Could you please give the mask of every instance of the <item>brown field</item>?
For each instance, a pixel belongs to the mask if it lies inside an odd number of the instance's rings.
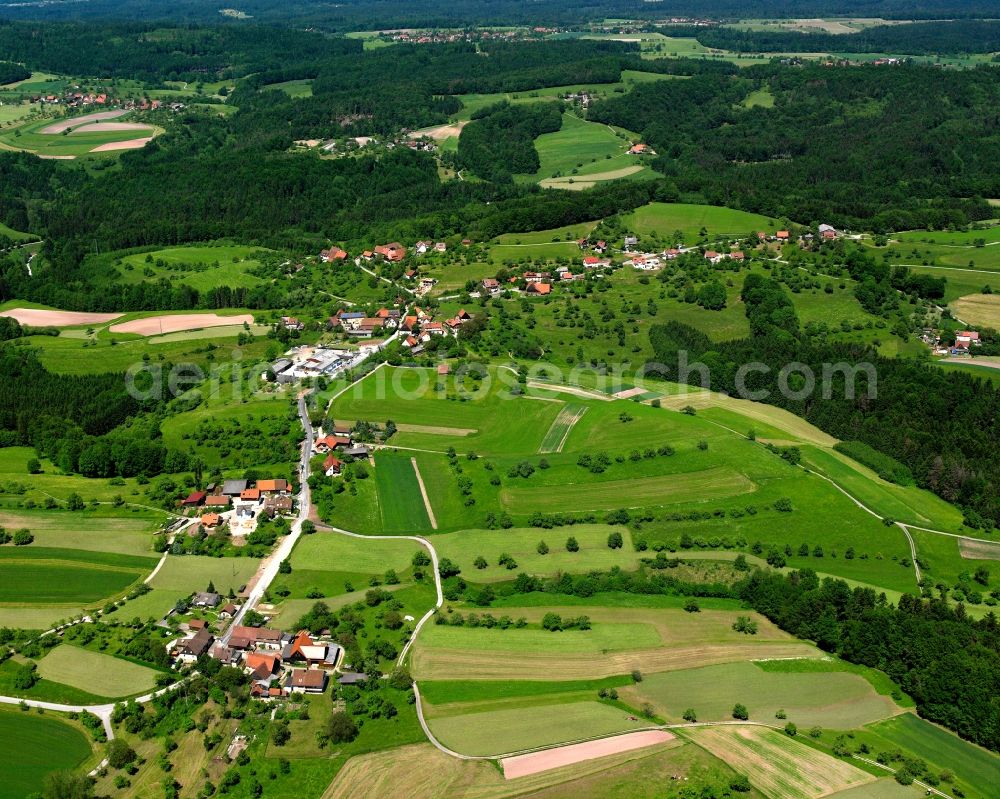
[[[619,735],[593,741],[563,746],[528,754],[505,758],[501,760],[505,778],[509,780],[620,753],[665,743],[676,738],[673,734],[660,730],[648,730]]]
[[[237,324],[253,324],[253,315],[245,314],[233,316],[220,316],[216,314],[200,314],[190,313],[141,318],[111,326],[109,330],[113,333],[132,333],[149,336],[188,330],[193,330]]]
[[[796,741],[776,730],[752,726],[728,725],[687,729],[685,735],[742,774],[746,774],[753,786],[771,799],[815,799],[874,781],[875,777],[851,765]]]
[[[960,554],[962,558],[975,560],[1000,560],[1000,542],[992,542],[976,541],[965,538],[960,538],[959,543]]]
[[[125,110],[114,110],[110,111],[97,112],[78,117],[69,118],[54,124],[47,126],[38,132],[45,135],[58,134],[81,125],[85,125],[102,120],[113,119],[124,115],[129,112]]]
[[[97,146],[88,152],[102,152],[122,150],[139,149],[143,147],[152,140],[152,136],[139,138],[116,142],[111,142]]]
[[[715,644],[614,652],[595,658],[593,654],[562,654],[522,653],[515,658],[499,657],[497,652],[481,650],[415,648],[412,655],[413,673],[423,679],[511,680],[566,680],[591,679],[626,674],[635,669],[650,673],[693,668],[701,666],[750,660],[820,657],[820,652],[810,645],[797,643],[777,644],[745,644]]]
[[[437,141],[442,141],[449,138],[459,136],[463,127],[469,122],[467,121],[461,121],[456,123],[437,126],[415,131],[410,134],[410,138],[420,138],[425,136]]]
[[[646,393],[647,389],[640,387],[635,387],[618,392],[613,396],[617,399],[630,399],[631,397],[640,395]]]
[[[359,799],[405,796],[409,799],[510,799],[514,797],[557,797],[605,796],[615,786],[627,781],[631,784],[648,784],[654,788],[663,781],[714,760],[698,748],[675,739],[663,745],[631,750],[506,781],[495,767],[485,761],[462,761],[444,754],[429,744],[417,744],[354,757],[339,771],[321,799]]]
[[[139,130],[153,130],[152,126],[147,124],[137,123],[96,122],[83,125],[73,129],[71,133],[108,132],[113,132]]]
[[[22,324],[41,327],[46,326],[55,327],[98,324],[102,324],[117,318],[122,314],[110,313],[91,313],[49,310],[16,308],[6,311],[0,312],[0,316],[10,317],[15,319]]]
[[[961,297],[950,304],[957,316],[969,325],[983,326],[996,329],[1000,327],[1000,295],[986,294],[972,294]]]

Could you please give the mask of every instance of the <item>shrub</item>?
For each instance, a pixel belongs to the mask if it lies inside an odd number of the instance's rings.
[[[747,708],[742,703],[736,703],[733,708],[732,713],[733,718],[739,720],[747,720],[749,716]]]

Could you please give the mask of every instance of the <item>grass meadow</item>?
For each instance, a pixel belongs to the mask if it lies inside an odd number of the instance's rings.
[[[412,533],[430,531],[431,525],[417,479],[417,475],[408,453],[388,453],[378,452],[375,457],[375,478],[379,493],[383,530],[388,533]]]
[[[743,703],[748,709],[751,720],[777,725],[776,712],[784,709],[788,719],[804,729],[815,725],[845,730],[890,717],[901,711],[890,698],[879,695],[863,677],[847,672],[768,672],[748,661],[648,675],[640,683],[620,690],[624,700],[637,707],[648,701],[656,708],[657,714],[678,724],[689,707],[695,709],[699,721],[729,721],[734,703]]]
[[[38,673],[42,678],[95,694],[114,698],[144,693],[153,690],[158,672],[150,668],[102,653],[64,644],[49,651],[38,663]]]
[[[46,774],[53,771],[78,768],[92,756],[92,746],[83,731],[55,714],[39,715],[33,712],[23,712],[16,707],[0,706],[0,740],[4,741],[4,755],[0,760],[0,799],[20,799],[40,792]]]
[[[201,292],[209,291],[219,285],[234,287],[251,287],[261,284],[261,279],[251,274],[251,270],[261,265],[257,255],[267,250],[243,245],[222,244],[216,245],[172,247],[148,252],[119,255],[108,265],[116,282],[134,283],[164,279],[191,287]]]

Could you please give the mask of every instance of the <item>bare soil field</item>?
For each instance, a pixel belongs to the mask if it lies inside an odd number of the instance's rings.
[[[98,123],[89,123],[72,129],[72,134],[80,133],[101,132],[113,132],[139,130],[151,130],[152,126],[146,124],[138,123],[96,122]]]
[[[646,393],[647,389],[640,387],[634,387],[615,393],[613,396],[617,399],[629,399],[635,396],[638,396]]]
[[[81,125],[85,125],[102,120],[113,119],[124,115],[129,112],[125,110],[111,110],[113,111],[98,112],[79,117],[69,118],[45,127],[38,132],[46,135],[59,134],[64,131],[69,130]]]
[[[463,127],[469,122],[467,121],[461,121],[456,123],[443,125],[424,129],[416,131],[410,134],[410,138],[415,138],[428,137],[436,141],[442,141],[449,138],[459,136]]]
[[[216,314],[195,314],[179,314],[142,318],[111,326],[110,333],[132,333],[149,336],[183,331],[225,326],[236,324],[253,324],[254,320],[252,315],[248,314],[232,316],[220,316]]]
[[[58,327],[97,324],[102,324],[118,318],[122,314],[110,313],[91,313],[51,310],[15,308],[7,311],[0,312],[0,316],[13,318],[22,324],[41,327]]]
[[[143,147],[153,139],[153,135],[148,137],[139,138],[116,142],[111,142],[100,145],[90,150],[90,152],[103,152],[124,150],[139,149]]]
[[[649,730],[625,734],[588,742],[559,747],[542,751],[501,759],[505,779],[514,779],[561,767],[620,753],[664,743],[676,738],[673,734],[660,730]]]
[[[792,739],[776,730],[761,727],[733,725],[686,730],[685,735],[739,772],[747,775],[751,783],[765,795],[777,799],[815,799],[875,781],[874,776]]]
[[[959,543],[960,554],[962,558],[975,560],[1000,560],[1000,542],[991,542],[975,541],[965,538],[960,538]]]

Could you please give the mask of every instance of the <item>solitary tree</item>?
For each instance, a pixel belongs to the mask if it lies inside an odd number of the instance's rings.
[[[733,708],[732,713],[733,718],[739,720],[747,720],[749,716],[747,708],[742,703],[736,703]]]

